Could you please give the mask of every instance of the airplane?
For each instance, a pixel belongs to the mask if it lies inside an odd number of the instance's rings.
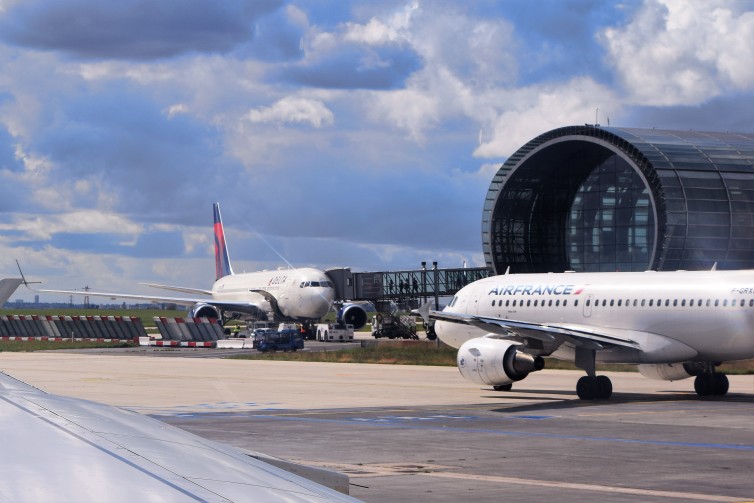
[[[0,486],[0,501],[216,501],[357,502],[348,495],[349,482],[346,475],[288,461],[210,441],[138,413],[90,401],[49,394],[4,373],[0,373],[0,430],[11,433],[5,435],[0,460],[3,482]]]
[[[23,283],[23,279],[19,278],[6,278],[1,280],[0,281],[0,308],[4,305],[13,294],[19,286]]]
[[[595,363],[617,363],[636,364],[644,377],[672,381],[695,376],[694,389],[699,396],[722,396],[728,392],[728,378],[715,369],[722,362],[754,358],[754,271],[719,271],[714,267],[711,271],[563,273],[531,274],[506,274],[481,279],[462,288],[442,311],[431,311],[428,304],[417,310],[426,320],[435,320],[434,329],[441,341],[458,349],[457,364],[463,377],[474,383],[491,386],[497,391],[509,391],[514,383],[543,368],[545,355],[570,361],[588,374],[577,381],[576,389],[581,400],[609,399],[612,393],[612,383],[606,375],[596,376]]]
[[[191,298],[156,296],[88,291],[52,290],[41,289],[37,291],[44,292],[138,300],[160,303],[171,303],[189,307],[189,316],[196,318],[205,317],[223,321],[241,314],[252,315],[260,319],[298,322],[308,325],[328,313],[335,299],[335,287],[324,271],[312,268],[283,269],[237,274],[233,272],[226,243],[219,203],[213,203],[216,281],[210,290],[146,283],[147,286],[195,295]],[[367,319],[367,312],[357,304],[344,305],[343,322],[353,324],[355,329],[363,327]]]

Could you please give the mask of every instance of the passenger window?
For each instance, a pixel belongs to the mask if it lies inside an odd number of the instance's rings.
[[[649,307],[652,307],[653,305],[653,299],[650,299],[649,302]]]
[[[665,306],[668,307],[670,303],[670,301],[671,300],[667,299],[665,301]]]
[[[690,299],[689,304],[690,307],[693,307],[694,305],[694,299]]]
[[[516,302],[515,298],[512,302],[512,307],[515,307],[516,306]]]
[[[505,306],[508,307],[509,307],[510,303],[510,300],[509,299],[505,301]]]
[[[679,300],[675,299],[673,301],[673,305],[675,308],[678,304],[678,301]]]
[[[645,299],[641,299],[641,307],[644,307],[645,305]]]
[[[527,300],[527,307],[531,306],[531,300]]]
[[[749,302],[749,307],[754,307],[754,299],[751,299]]]
[[[681,304],[682,307],[685,307],[686,301],[685,299],[682,299]]]
[[[591,303],[590,299],[587,299],[586,304],[587,307],[591,306],[590,305],[590,301]]]
[[[538,300],[535,299],[534,302],[533,306],[534,305],[535,308],[538,304]]]
[[[637,299],[634,299],[633,302],[633,307],[636,307],[637,305]]]
[[[726,298],[723,302],[723,307],[727,307],[728,303],[727,299]]]
[[[559,307],[560,305],[560,299],[557,299],[556,302],[556,307]],[[752,300],[752,305],[754,305],[754,300]]]
[[[602,301],[602,306],[605,307],[607,303],[607,301],[608,300],[604,299]]]
[[[710,299],[707,299],[706,302],[706,307],[710,307]]]
[[[714,303],[714,306],[717,307],[719,306],[719,301],[717,298]]]
[[[548,303],[548,307],[552,307],[553,303],[552,299],[550,299]]]
[[[495,300],[492,300],[492,304],[491,304],[494,308],[495,304]]]
[[[618,299],[618,307],[621,307],[622,305],[622,299]]]
[[[614,306],[614,299],[611,299],[610,301],[610,305],[611,307]]]

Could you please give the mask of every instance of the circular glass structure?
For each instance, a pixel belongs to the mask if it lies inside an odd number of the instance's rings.
[[[613,271],[704,269],[716,264],[721,269],[754,268],[754,135],[742,134],[644,129],[604,128],[586,125],[561,128],[545,133],[526,144],[511,156],[494,177],[485,201],[482,234],[486,263],[498,274],[509,268],[512,272]]]

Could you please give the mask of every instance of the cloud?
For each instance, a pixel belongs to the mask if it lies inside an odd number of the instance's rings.
[[[42,214],[32,215],[16,214],[12,223],[0,224],[0,231],[12,231],[19,235],[19,240],[45,240],[56,234],[111,234],[133,236],[140,234],[143,230],[142,226],[134,223],[121,215],[93,210],[81,210],[65,213],[41,215]]]
[[[636,104],[658,106],[695,105],[730,91],[750,90],[754,83],[754,66],[742,62],[754,60],[754,12],[745,10],[746,3],[719,0],[701,3],[675,0],[647,0],[630,21],[623,26],[605,29],[602,33],[602,40],[609,52],[609,56],[632,102]]]
[[[296,97],[287,97],[278,101],[270,107],[263,107],[249,111],[247,118],[253,123],[307,124],[313,127],[318,128],[333,124],[334,120],[333,114],[321,101]]]
[[[0,32],[4,41],[22,47],[51,51],[60,51],[78,58],[144,60],[164,58],[194,52],[227,52],[253,38],[255,22],[261,17],[276,10],[282,3],[278,0],[234,0],[219,2],[208,0],[162,0],[158,2],[145,2],[138,0],[124,0],[113,3],[90,0],[62,0],[51,3],[40,0],[29,0],[9,5],[0,16]]]
[[[573,124],[594,123],[596,109],[599,108],[604,121],[612,114],[619,115],[622,110],[619,100],[612,91],[588,78],[575,78],[565,85],[539,85],[514,91],[507,94],[507,101],[515,105],[503,110],[490,125],[490,130],[481,132],[479,145],[474,152],[474,156],[483,158],[500,157],[508,157],[520,147],[540,134],[554,128]]]

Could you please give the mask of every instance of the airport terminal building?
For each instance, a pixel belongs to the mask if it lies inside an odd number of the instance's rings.
[[[513,154],[494,176],[485,199],[482,227],[483,249],[487,266],[500,275],[508,268],[515,273],[578,271],[698,270],[711,268],[716,262],[718,269],[754,269],[754,134],[621,128],[584,125],[558,128],[534,138]]]

